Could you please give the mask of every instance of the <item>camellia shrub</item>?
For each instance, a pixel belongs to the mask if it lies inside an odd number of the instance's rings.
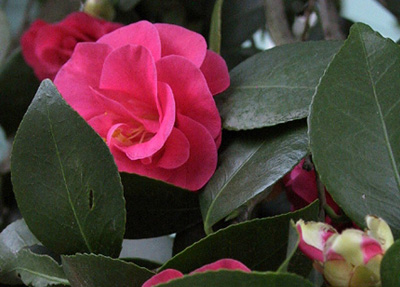
[[[119,286],[142,287],[233,286],[269,287],[304,286],[374,286],[391,287],[400,285],[400,46],[365,24],[344,20],[340,1],[176,0],[169,1],[127,0],[48,1],[30,0],[23,5],[12,1],[0,1],[0,228],[0,285],[98,287]],[[136,245],[134,239],[148,240],[165,235],[173,242],[168,259],[160,262],[143,258],[127,247]],[[398,2],[388,0],[374,3],[400,19]],[[260,33],[271,40],[271,47],[260,46]]]

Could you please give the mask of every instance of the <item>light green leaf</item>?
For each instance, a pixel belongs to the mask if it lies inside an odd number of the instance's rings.
[[[386,252],[381,263],[381,277],[382,287],[396,287],[400,286],[400,240],[397,240]]]
[[[114,259],[100,255],[90,254],[78,254],[71,256],[62,256],[63,267],[67,276],[70,281],[72,286],[77,287],[107,287],[111,286],[126,287],[141,287],[144,282],[154,275],[154,273],[145,268],[118,259]]]
[[[9,225],[0,235],[0,282],[6,284],[20,284],[22,282],[27,285],[42,287],[52,285],[69,285],[62,269],[52,258],[46,255],[39,255],[32,252],[27,248],[40,243],[30,231],[23,220],[18,220]]]
[[[400,47],[390,40],[384,38],[364,24],[355,24],[352,28],[349,38],[329,66],[318,88],[312,104],[309,120],[309,130],[313,159],[321,179],[336,202],[342,207],[346,214],[358,224],[364,227],[364,217],[368,214],[380,216],[388,222],[396,236],[400,235],[400,144],[400,61]]]
[[[343,42],[329,41],[305,42],[279,46],[258,54],[241,63],[230,72],[231,80],[231,85],[227,91],[215,97],[223,122],[223,127],[232,130],[244,130],[265,127],[307,117],[312,96],[321,76],[333,56],[341,46]]]
[[[291,286],[302,287],[312,287],[313,285],[309,281],[297,275],[288,273],[283,273],[265,272],[267,273],[255,272],[247,273],[240,271],[235,271],[222,270],[214,272],[207,272],[195,274],[171,281],[165,284],[156,285],[162,287],[181,287],[194,286],[231,287],[275,287],[287,287]]]
[[[286,258],[286,254],[288,238],[288,230],[290,219],[297,220],[301,218],[305,220],[316,220],[318,212],[318,204],[317,202],[305,208],[291,213],[268,218],[256,219],[236,224],[220,230],[200,240],[176,255],[162,266],[161,271],[170,268],[176,269],[186,274],[202,266],[224,258],[231,258],[240,261],[252,270],[262,271],[269,270],[276,270]]]
[[[114,256],[118,256],[121,249],[125,225],[125,203],[119,174],[108,148],[103,141],[87,124],[80,116],[67,105],[50,80],[44,80],[41,85],[21,124],[14,141],[11,162],[12,181],[18,205],[23,216],[32,232],[45,246],[59,254],[72,254],[78,252],[91,252]]]
[[[220,54],[221,42],[221,17],[223,2],[225,1],[221,0],[217,0],[214,5],[213,13],[212,13],[210,29],[209,36],[209,49],[219,54]]]
[[[204,223],[204,227],[207,232],[211,231],[213,225],[250,200],[261,193],[281,178],[288,172],[306,155],[308,148],[308,142],[307,129],[305,124],[300,122],[296,122],[277,127],[237,134],[235,138],[220,155],[219,162],[219,166],[214,175],[203,191],[200,195],[200,202]]]

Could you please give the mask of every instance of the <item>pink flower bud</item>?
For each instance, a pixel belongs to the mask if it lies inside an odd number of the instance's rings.
[[[334,228],[327,224],[316,222],[310,222],[306,223],[300,219],[296,224],[300,237],[299,247],[306,255],[315,260],[318,266],[329,286],[380,286],[380,263],[386,250],[393,244],[393,237],[390,228],[384,220],[380,218],[372,216],[367,216],[366,220],[368,228],[365,232],[355,229],[348,229],[339,234]]]

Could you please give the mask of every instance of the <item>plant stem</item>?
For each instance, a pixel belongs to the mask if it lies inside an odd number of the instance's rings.
[[[289,27],[289,24],[286,17],[285,8],[284,4],[282,0],[264,0],[265,6],[266,20],[270,35],[276,45],[286,44],[295,42],[295,39]]]
[[[337,39],[335,40],[346,39],[340,28],[339,21],[339,15],[333,0],[318,0],[318,7],[320,19],[326,40],[330,40]]]
[[[310,27],[310,22],[309,24],[311,14],[314,10],[315,4],[315,0],[309,0],[308,2],[308,6],[306,9],[304,14],[306,18],[306,20],[303,32],[301,37],[301,41],[305,41],[307,38],[307,33]]]

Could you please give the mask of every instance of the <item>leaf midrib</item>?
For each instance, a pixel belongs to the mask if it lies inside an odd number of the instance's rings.
[[[68,186],[66,178],[65,173],[61,159],[60,154],[53,130],[53,126],[50,117],[50,112],[48,107],[46,104],[47,117],[49,124],[51,136],[55,147],[56,151],[57,158],[60,166],[60,170],[62,174],[64,185],[67,192],[68,197],[68,201],[70,205],[72,211],[81,235],[87,247],[89,252],[92,253],[93,251],[83,231],[83,229],[79,220],[74,206],[71,197],[71,193]]]
[[[371,69],[372,69],[368,59],[368,54],[366,49],[364,40],[362,37],[361,33],[359,31],[358,35],[359,35],[366,63],[368,75],[370,80],[373,91],[374,98],[378,111],[379,118],[381,122],[382,127],[385,140],[386,147],[389,154],[390,161],[393,169],[394,171],[394,176],[396,180],[398,189],[400,192],[400,176],[399,171],[396,164],[396,160],[393,153],[391,144],[389,140],[389,137],[386,125],[378,97],[375,84],[371,73]]]
[[[48,280],[52,282],[59,283],[61,284],[70,286],[69,280],[58,277],[52,276],[51,276],[29,269],[21,267],[16,267],[12,269],[8,272],[10,273],[14,271],[24,271],[31,274]]]
[[[213,208],[216,203],[216,199],[218,199],[227,186],[231,181],[243,167],[244,166],[250,161],[254,154],[258,152],[264,144],[266,141],[267,140],[263,140],[259,146],[250,154],[249,155],[237,169],[232,175],[224,184],[220,190],[214,198],[210,206],[207,211],[207,215],[205,221],[204,220],[206,230],[212,227],[208,224],[205,223],[209,222],[210,214],[209,210],[213,210]],[[238,206],[234,207],[236,208],[240,207]]]

